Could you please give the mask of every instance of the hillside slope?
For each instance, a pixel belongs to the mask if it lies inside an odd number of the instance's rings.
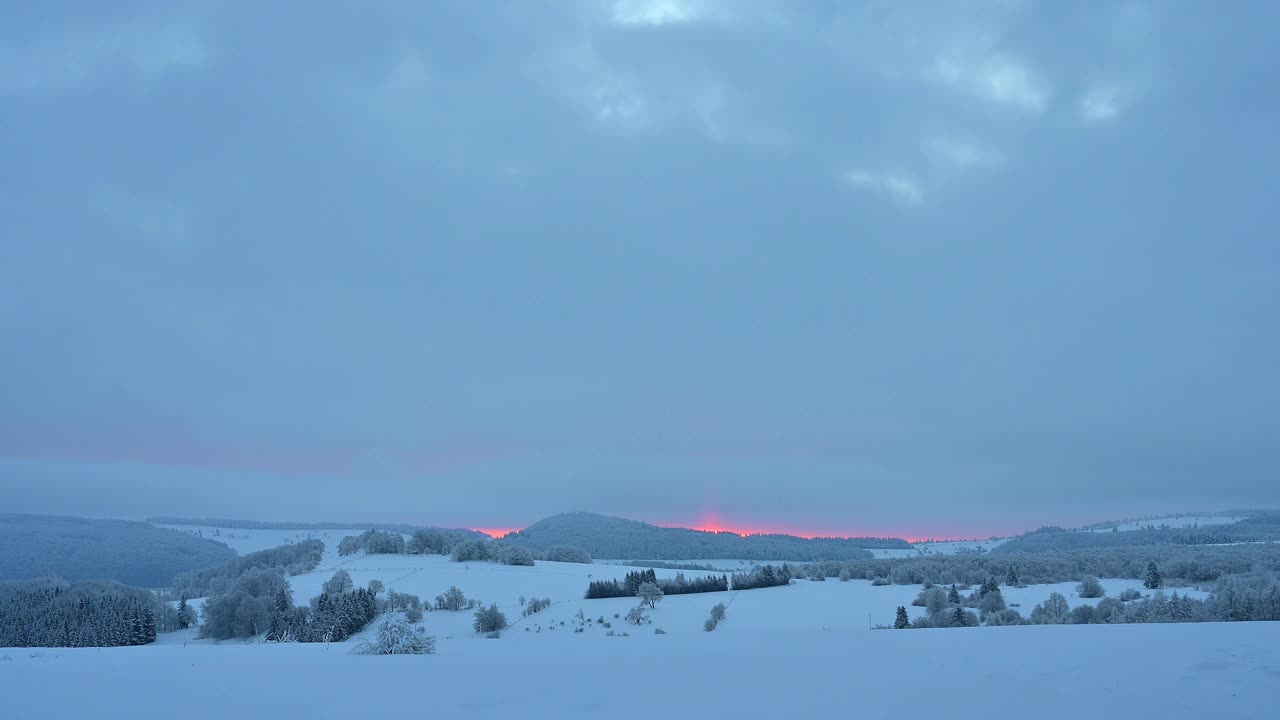
[[[173,530],[158,528],[146,523],[118,520],[101,520],[56,516],[0,514],[0,580],[16,580],[40,577],[56,577],[69,582],[100,579],[111,580],[138,587],[156,587],[168,584],[177,573],[224,564],[237,554],[226,545]]]

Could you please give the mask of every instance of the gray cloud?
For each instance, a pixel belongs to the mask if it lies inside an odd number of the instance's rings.
[[[0,251],[0,484],[8,509],[103,514],[194,512],[300,519],[337,516],[497,526],[574,508],[685,522],[713,510],[728,522],[909,532],[979,533],[1137,512],[1273,503],[1280,414],[1270,182],[1277,103],[1256,89],[1277,70],[1265,7],[1221,11],[1174,3],[1094,3],[1048,7],[1024,3],[650,2],[384,5],[312,9],[303,24],[290,4],[140,3],[11,9],[0,32],[0,209],[7,227]]]

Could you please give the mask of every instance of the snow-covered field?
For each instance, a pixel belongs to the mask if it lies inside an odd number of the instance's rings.
[[[1130,531],[1151,528],[1169,527],[1178,529],[1195,527],[1232,524],[1248,518],[1244,516],[1194,515],[1175,515],[1127,522],[1090,529],[1091,532],[1111,532],[1114,528],[1119,531]]]
[[[924,554],[946,555],[969,552],[974,553],[988,552],[992,549],[1006,542],[1009,538],[997,538],[999,539],[946,541],[916,544],[914,547]]]
[[[188,525],[157,525],[157,527],[176,530],[225,544],[241,555],[277,547],[284,544],[300,542],[309,539],[320,539],[326,544],[326,553],[336,553],[337,546],[343,537],[360,534],[363,529],[289,530],[268,530],[221,528]]]
[[[503,609],[513,625],[496,641],[473,633],[471,612],[428,611],[422,625],[439,640],[437,655],[376,658],[352,654],[360,638],[327,646],[198,641],[194,630],[163,634],[155,645],[130,649],[0,649],[0,704],[7,718],[83,718],[91,701],[94,718],[204,718],[251,717],[346,718],[367,714],[491,718],[649,717],[659,704],[676,717],[707,715],[758,718],[811,713],[899,718],[905,713],[985,718],[1005,711],[1033,710],[1038,718],[1079,717],[1082,707],[1103,707],[1122,716],[1249,718],[1262,716],[1280,684],[1280,624],[1041,626],[899,631],[869,629],[872,624],[889,624],[900,604],[915,618],[924,610],[910,605],[920,586],[873,586],[865,580],[799,581],[787,587],[665,597],[649,614],[651,622],[636,627],[622,619],[635,599],[584,600],[582,594],[591,579],[621,577],[634,567],[540,562],[532,567],[453,562],[442,556],[379,555],[338,557],[333,549],[347,530],[313,532],[225,530],[204,535],[223,540],[242,553],[305,537],[320,537],[329,548],[318,570],[291,579],[297,603],[306,603],[338,568],[348,571],[359,586],[375,580],[428,601],[452,585]],[[1056,590],[1072,605],[1098,602],[1075,597],[1073,583],[1001,589],[1024,615]],[[703,631],[703,621],[717,601],[728,605],[727,619],[713,633]],[[522,619],[520,597],[551,599],[552,607]],[[1139,580],[1102,580],[1109,596],[1140,585]],[[1125,658],[1122,683],[1105,667],[1106,658]],[[699,561],[732,570],[750,568],[750,560]]]
[[[1046,720],[1096,714],[1133,718],[1244,720],[1271,716],[1280,681],[1280,623],[1089,626],[1032,626],[945,630],[855,632],[841,629],[727,631],[747,614],[731,610],[722,632],[657,636],[650,633],[590,642],[566,633],[539,643],[470,638],[446,645],[431,656],[372,657],[349,654],[347,646],[301,645],[170,646],[104,649],[0,650],[0,694],[6,718],[127,720],[261,718],[347,719],[357,717],[564,718],[736,717],[980,718],[1030,716]]]
[[[602,561],[589,565],[541,561],[530,567],[478,562],[456,563],[443,556],[395,555],[336,555],[336,545],[344,535],[356,532],[337,530],[306,534],[326,541],[325,557],[315,571],[290,578],[298,605],[320,594],[324,582],[338,569],[346,570],[358,587],[377,579],[387,588],[417,595],[428,602],[453,585],[486,604],[496,603],[513,623],[503,642],[544,642],[552,636],[569,636],[579,644],[602,640],[616,642],[608,631],[653,634],[658,627],[670,635],[704,636],[703,623],[713,605],[723,601],[729,608],[729,619],[715,632],[726,634],[751,634],[764,631],[866,631],[873,625],[891,625],[897,606],[906,606],[913,619],[925,611],[910,604],[922,587],[899,585],[874,586],[865,580],[815,582],[801,579],[789,587],[668,596],[650,614],[653,623],[638,627],[627,624],[623,618],[636,601],[630,598],[586,600],[582,596],[592,579],[620,578],[638,568]],[[442,654],[457,643],[473,641],[472,612],[426,612],[423,625],[439,640]],[[1008,603],[1017,604],[1024,617],[1053,592],[1061,592],[1072,606],[1099,601],[1076,598],[1074,582],[1002,589]],[[242,553],[289,541],[297,532],[224,530],[217,537]],[[747,571],[757,562],[738,559],[684,560],[729,571]],[[520,597],[551,599],[552,607],[522,620]],[[1114,596],[1127,588],[1145,592],[1139,580],[1103,579],[1106,594]],[[161,637],[160,643],[196,642],[193,631]],[[714,573],[685,569],[683,573],[690,578]],[[673,577],[677,570],[655,569],[659,577]],[[586,618],[606,621],[581,624],[578,612]],[[1205,593],[1191,590],[1192,597],[1205,597]],[[376,624],[362,635],[372,637]]]

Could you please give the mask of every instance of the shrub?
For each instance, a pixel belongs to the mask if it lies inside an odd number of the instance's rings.
[[[469,608],[469,602],[462,590],[456,586],[451,586],[446,592],[438,596],[435,601],[435,605],[437,610],[459,611]]]
[[[419,623],[423,618],[423,613],[421,609],[416,607],[412,607],[405,611],[407,621],[411,623]]]
[[[1082,598],[1101,598],[1105,593],[1097,577],[1092,576],[1087,576],[1077,585],[1077,595]]]
[[[642,604],[631,609],[625,619],[633,624],[639,625],[649,620],[648,618],[644,613],[644,605]]]
[[[527,602],[523,610],[523,616],[527,617],[528,616],[539,612],[552,604],[549,598],[537,599],[539,598],[535,598]]]
[[[1120,601],[1127,601],[1136,600],[1141,597],[1141,593],[1134,589],[1125,589],[1120,593],[1119,598]]]
[[[480,608],[475,614],[473,625],[477,633],[496,633],[508,627],[507,617],[499,610],[496,604],[492,604],[487,608]]]
[[[704,630],[708,632],[714,631],[718,624],[716,620],[712,617],[708,617],[704,622]]]
[[[358,654],[375,655],[429,654],[435,653],[435,639],[426,635],[422,629],[414,627],[405,622],[397,620],[389,620],[380,627],[377,641],[363,643],[357,650]]]
[[[727,609],[724,603],[717,603],[711,610],[711,617],[715,619],[718,622],[724,620],[727,613]]]

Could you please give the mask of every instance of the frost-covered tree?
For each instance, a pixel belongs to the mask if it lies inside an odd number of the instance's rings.
[[[475,614],[473,625],[477,633],[489,633],[498,632],[508,627],[508,622],[506,617],[497,606],[496,604],[492,604],[488,607],[479,609]]]
[[[358,652],[362,654],[380,655],[425,654],[435,653],[435,639],[426,635],[424,631],[403,621],[389,620],[380,627],[377,639],[359,647]]]
[[[652,582],[644,582],[638,588],[636,592],[636,596],[641,599],[642,603],[647,604],[651,609],[656,608],[656,604],[661,601],[664,596],[663,590]]]
[[[1079,597],[1084,598],[1099,598],[1103,596],[1105,592],[1098,579],[1093,576],[1086,576],[1077,586],[1076,590]]]
[[[371,579],[367,586],[368,590],[376,596],[378,593],[382,592],[385,588],[384,584],[379,579]]]
[[[419,623],[423,618],[423,611],[418,607],[409,607],[405,612],[406,620],[411,623]]]
[[[546,560],[550,561],[587,564],[592,564],[592,557],[584,550],[581,547],[566,545],[550,547],[544,554]]]
[[[1021,583],[1015,567],[1010,565],[1006,574],[1005,585],[1009,587],[1019,587]]]
[[[350,575],[346,570],[338,570],[330,579],[323,584],[322,589],[323,593],[334,595],[350,592],[354,589],[354,584]]]
[[[961,604],[961,598],[957,586],[953,583],[947,593],[947,599],[950,604],[957,605]]]
[[[994,590],[990,591],[981,597],[978,602],[978,608],[980,612],[980,616],[985,622],[989,614],[998,613],[1006,609],[1006,603],[1000,590],[997,588]]]
[[[724,603],[716,603],[711,610],[711,617],[713,618],[718,622],[723,621],[727,615],[727,609]]]
[[[845,582],[850,581],[852,577],[850,570],[846,567],[840,570],[838,577],[840,581]]]
[[[436,608],[440,610],[457,611],[467,609],[469,604],[468,600],[462,590],[456,586],[450,586],[447,591],[436,598]]]
[[[645,604],[641,604],[634,607],[628,612],[625,619],[629,622],[633,624],[639,625],[648,620],[648,618],[644,613]]]
[[[179,629],[187,629],[198,622],[195,611],[187,602],[187,598],[184,594],[180,600],[177,609],[176,621]]]
[[[925,607],[928,614],[933,615],[943,611],[948,606],[948,593],[939,586],[933,586],[922,591],[913,602],[913,605]]]
[[[904,606],[898,606],[893,627],[896,629],[906,629],[910,627],[910,621],[908,613]]]
[[[1163,577],[1159,571],[1154,561],[1149,561],[1144,581],[1144,586],[1148,589],[1157,589],[1162,588],[1164,584]]]
[[[1044,603],[1036,605],[1031,614],[1031,622],[1035,624],[1064,624],[1070,622],[1070,608],[1066,599],[1061,593],[1053,592]]]

